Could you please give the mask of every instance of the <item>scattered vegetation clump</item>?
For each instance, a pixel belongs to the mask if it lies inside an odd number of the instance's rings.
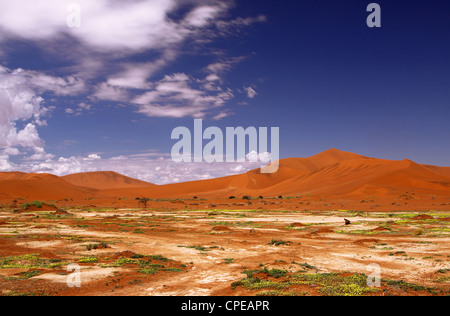
[[[139,269],[138,272],[143,274],[150,275],[157,274],[158,272],[158,270],[153,268],[141,268],[143,269]]]
[[[190,249],[193,249],[204,252],[211,251],[211,250],[206,248],[203,246],[197,246],[199,245],[191,246],[187,246],[181,245],[177,247],[182,247]]]
[[[317,268],[316,267],[309,264],[305,262],[306,263],[303,263],[297,264],[307,269],[313,270]]]
[[[57,207],[53,204],[49,204],[39,201],[32,201],[34,202],[29,202],[22,205],[21,204],[21,208],[24,210],[27,210],[33,207],[36,208],[41,209],[45,206],[47,206],[55,208]]]
[[[450,282],[450,276],[443,276],[439,277],[436,281],[438,283],[446,283]]]
[[[185,271],[186,265],[181,265],[173,266],[171,263],[168,267],[167,263],[173,262],[173,260],[164,257],[160,255],[150,255],[132,254],[131,256],[121,257],[117,259],[113,262],[108,264],[100,264],[100,266],[105,268],[112,267],[120,267],[127,266],[127,268],[137,267],[137,272],[146,275],[152,275],[156,274],[160,271],[175,272],[181,272]]]
[[[424,286],[412,283],[409,283],[402,280],[382,280],[388,284],[388,285],[397,287],[402,289],[405,290],[422,291],[429,291],[435,289]]]
[[[248,290],[255,290],[268,289],[271,291],[260,292],[256,295],[285,296],[305,295],[308,293],[302,292],[299,293],[292,288],[304,285],[310,288],[317,288],[321,295],[330,296],[366,296],[375,293],[380,292],[381,288],[372,288],[367,286],[367,277],[363,274],[345,274],[331,273],[309,274],[299,272],[291,274],[288,271],[275,269],[271,270],[266,269],[262,270],[252,270],[242,272],[248,277],[232,284],[232,288],[235,289],[240,286]],[[259,279],[257,275],[263,273],[280,280]]]
[[[46,269],[50,269],[57,268],[63,265],[68,264],[63,261],[58,259],[44,259],[39,257],[39,254],[26,254],[28,255],[14,256],[0,258],[0,269],[40,269],[38,268]]]
[[[89,244],[85,245],[86,249],[89,251],[99,249],[104,249],[109,248],[109,245],[105,242],[100,242],[102,243],[94,244]]]
[[[265,274],[274,278],[280,278],[285,276],[289,271],[278,269],[270,269],[265,268],[261,270],[247,270],[242,273],[247,275],[247,278],[240,281],[234,282],[232,284],[232,288],[235,289],[239,286],[243,286],[245,288],[250,290],[269,289],[285,289],[289,288],[289,284],[280,283],[268,280],[263,280],[255,276],[257,274]]]
[[[98,257],[92,256],[88,257],[86,257],[79,259],[78,263],[97,263],[99,261]]]
[[[43,202],[37,201],[33,201],[35,202],[31,202],[23,204],[21,207],[26,210],[30,208],[32,206],[36,207],[37,208],[42,208],[43,204]]]
[[[319,286],[319,291],[322,295],[331,296],[362,296],[381,291],[379,288],[372,288],[367,286],[367,276],[362,274],[353,274],[349,276],[344,276],[337,273],[329,273],[307,274],[300,273],[302,274],[295,274],[290,277],[291,279],[303,284],[310,285],[315,285]]]
[[[148,202],[152,201],[152,199],[148,198],[137,198],[138,202],[138,206],[143,207],[141,208],[147,209]]]
[[[247,270],[242,273],[247,275],[247,278],[254,278],[254,275],[257,274],[262,273],[275,278],[278,278],[286,276],[288,272],[287,270],[279,269],[271,269],[269,270],[266,266],[264,269],[256,270]]]
[[[161,255],[150,255],[149,257],[154,260],[165,262],[172,261],[171,259],[166,258]]]
[[[288,246],[292,244],[292,242],[291,241],[287,241],[272,239],[269,243],[269,245],[277,246],[286,245]]]
[[[18,276],[8,278],[8,279],[13,280],[26,280],[39,275],[42,272],[39,270],[30,270],[32,271],[21,272],[17,274],[16,275]]]

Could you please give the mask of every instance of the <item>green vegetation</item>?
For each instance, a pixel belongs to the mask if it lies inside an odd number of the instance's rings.
[[[51,269],[59,267],[63,265],[67,265],[67,263],[57,259],[43,259],[39,257],[39,254],[27,254],[29,255],[13,256],[0,258],[0,269],[33,269],[44,268]]]
[[[439,277],[436,281],[438,283],[446,283],[450,282],[450,276],[441,276],[443,277]]]
[[[343,276],[337,273],[304,274],[301,273],[290,276],[290,279],[298,284],[311,285],[315,285],[319,286],[319,291],[322,295],[331,296],[362,296],[381,291],[377,288],[371,288],[367,286],[367,276],[362,274],[353,274],[349,276]]]
[[[163,268],[162,271],[175,272],[183,272],[184,270],[178,268],[172,267],[168,267],[170,268]]]
[[[29,202],[22,205],[21,206],[22,209],[27,210],[31,207],[33,207],[33,206],[40,209],[44,206],[47,205],[47,206],[56,207],[54,204],[48,204],[44,202],[38,201],[32,201],[34,202]]]
[[[336,273],[306,274],[302,272],[298,272],[293,274],[288,274],[288,271],[275,269],[269,270],[266,268],[262,270],[252,270],[242,272],[248,277],[232,284],[232,288],[235,289],[240,286],[248,290],[255,290],[268,289],[272,291],[260,292],[256,295],[278,295],[282,296],[287,295],[291,296],[300,295],[305,295],[305,292],[297,292],[291,288],[305,285],[309,288],[317,288],[319,293],[326,296],[364,296],[382,291],[378,288],[371,288],[367,286],[367,276],[360,274],[343,275]],[[279,280],[261,279],[254,275],[262,273]],[[312,267],[306,264],[305,266]]]
[[[94,244],[89,244],[85,245],[85,246],[88,251],[99,249],[104,249],[109,247],[107,243],[105,242],[100,242],[102,243]]]
[[[435,289],[433,288],[427,287],[420,285],[415,284],[413,283],[409,283],[402,280],[383,280],[386,284],[400,288],[404,290],[423,291],[431,291]]]
[[[307,269],[313,270],[317,268],[316,267],[311,265],[307,263],[301,263],[301,264],[293,262],[295,264],[297,264]]]
[[[138,272],[143,274],[150,275],[156,274],[158,273],[158,269],[150,268],[141,268],[143,269],[139,269]]]
[[[190,249],[193,249],[204,252],[211,251],[211,250],[206,248],[202,246],[179,246],[177,247],[182,247]]]
[[[269,245],[277,246],[286,245],[288,246],[292,244],[292,242],[291,241],[287,241],[272,239],[269,243]]]
[[[36,276],[40,274],[42,272],[39,270],[33,270],[31,271],[21,272],[17,274],[19,276],[15,277],[11,277],[7,279],[14,280],[26,280]]]
[[[138,202],[138,206],[141,206],[141,204],[143,208],[146,209],[147,209],[147,206],[148,202],[152,201],[152,199],[146,198],[137,198]]]
[[[86,257],[79,259],[78,263],[96,263],[100,260],[96,257],[92,256],[88,257]]]
[[[31,202],[23,204],[21,207],[22,208],[26,210],[33,206],[35,206],[37,208],[42,208],[43,204],[45,204],[45,203],[38,201],[33,201],[35,202]]]
[[[172,261],[171,259],[166,258],[161,255],[150,255],[149,257],[154,260],[165,262]]]
[[[186,271],[181,268],[186,268],[186,265],[181,265],[181,264],[177,267],[171,266],[167,266],[163,263],[173,262],[173,260],[164,257],[160,255],[150,255],[134,254],[130,258],[122,257],[118,259],[111,263],[103,264],[98,265],[105,268],[112,267],[121,267],[126,266],[128,267],[135,266],[138,268],[137,272],[146,275],[152,275],[156,274],[160,271],[175,272],[181,272]],[[157,261],[158,263],[153,262]]]

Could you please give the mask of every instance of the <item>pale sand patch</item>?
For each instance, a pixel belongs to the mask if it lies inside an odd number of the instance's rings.
[[[84,283],[88,283],[106,278],[113,275],[115,273],[123,270],[124,269],[110,268],[93,268],[89,269],[81,270],[81,286]],[[48,273],[37,276],[31,279],[43,279],[51,281],[57,283],[66,283],[70,279],[70,275],[74,273],[69,271],[67,275],[60,275],[52,273]]]
[[[31,242],[25,242],[17,243],[16,245],[25,247],[30,248],[43,248],[56,247],[61,245],[65,242],[59,241],[33,241]]]

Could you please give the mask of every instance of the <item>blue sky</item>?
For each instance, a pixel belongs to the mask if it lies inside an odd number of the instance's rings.
[[[3,0],[0,7],[0,171],[48,172],[60,175],[76,172],[112,170],[155,183],[167,183],[215,177],[243,172],[259,166],[252,164],[174,164],[169,157],[174,141],[170,139],[171,131],[178,126],[193,127],[194,118],[203,118],[205,126],[231,127],[244,126],[280,127],[280,154],[281,158],[310,156],[331,148],[387,159],[410,159],[422,163],[450,166],[449,125],[450,103],[450,2],[442,0],[399,1],[376,1],[381,7],[381,28],[369,28],[366,23],[368,1],[283,0],[233,1],[198,0],[135,0],[127,1]],[[80,4],[81,28],[69,28],[67,6],[70,2]]]

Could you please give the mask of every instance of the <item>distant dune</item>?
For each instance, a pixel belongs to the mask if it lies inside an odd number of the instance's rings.
[[[150,183],[124,176],[115,172],[93,172],[89,173],[81,173],[64,176],[62,178],[73,185],[100,190],[116,189],[131,188],[146,188],[151,187],[156,185]]]
[[[5,201],[21,197],[25,199],[54,200],[71,198],[75,201],[84,201],[94,198],[105,200],[115,200],[119,197],[133,200],[137,197],[162,198],[191,198],[195,196],[209,198],[227,198],[232,195],[239,197],[245,195],[271,197],[280,195],[287,196],[305,195],[332,198],[357,199],[370,195],[388,199],[402,192],[413,191],[417,193],[450,196],[450,168],[427,165],[421,165],[409,160],[393,161],[367,157],[335,149],[331,149],[317,155],[307,158],[292,158],[279,160],[280,166],[278,172],[273,174],[262,174],[258,168],[243,174],[214,179],[158,186],[153,184],[127,177],[114,172],[99,172],[75,174],[62,177],[45,174],[29,174],[18,172],[0,173],[0,200]]]
[[[246,194],[254,196],[301,195],[310,194],[331,197],[347,197],[366,195],[372,193],[382,194],[390,196],[395,188],[412,189],[446,195],[450,192],[450,168],[420,165],[409,160],[395,161],[371,158],[335,149],[331,149],[317,155],[307,158],[294,158],[284,159],[279,161],[280,166],[278,172],[273,174],[263,174],[257,169],[244,174],[217,179],[167,185],[156,188],[152,191],[153,195],[171,197],[183,195],[202,194],[206,197],[214,197],[232,195],[241,196]]]
[[[27,200],[56,200],[65,198],[69,199],[83,199],[97,194],[98,190],[80,187],[71,184],[59,177],[48,174],[38,174],[32,173],[28,174],[24,173],[13,172],[11,173],[0,173],[0,200],[11,200],[21,198]]]

